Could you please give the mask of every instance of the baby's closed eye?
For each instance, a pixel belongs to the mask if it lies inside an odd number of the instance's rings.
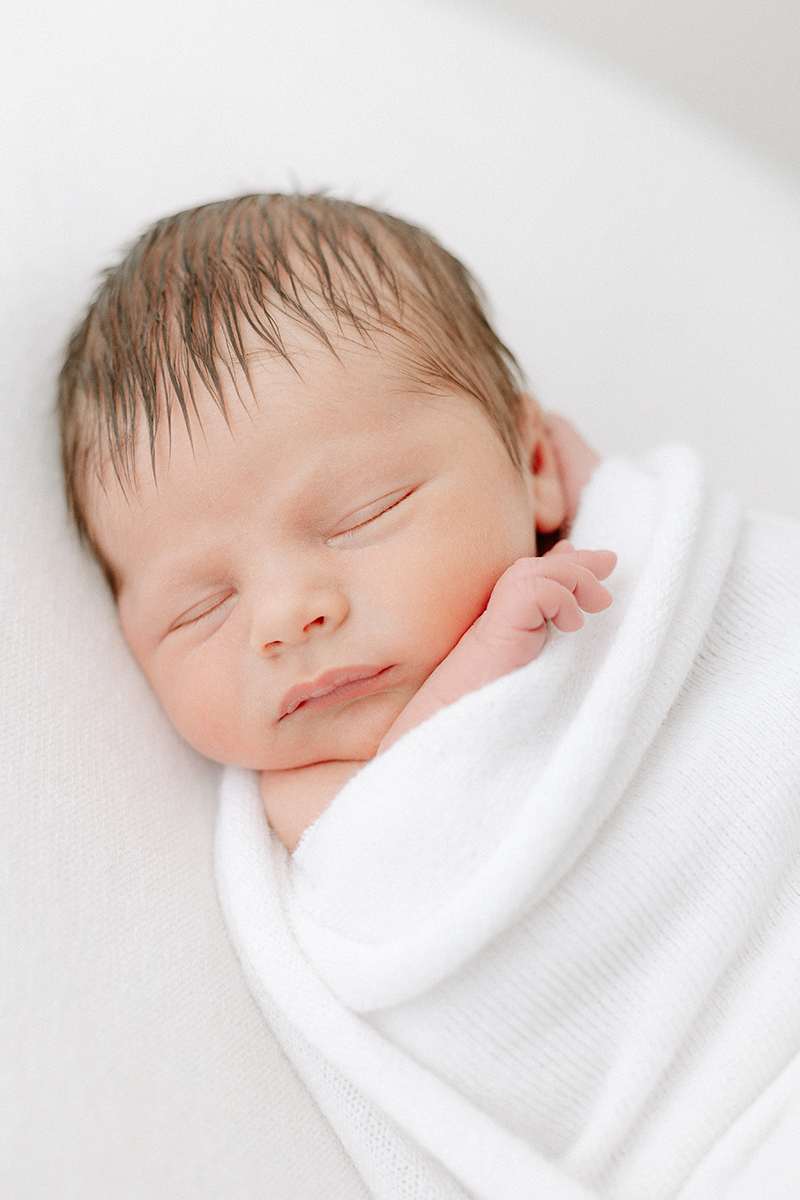
[[[406,487],[389,493],[348,515],[338,528],[329,536],[328,541],[345,540],[372,523],[395,509],[415,491],[416,487]]]
[[[194,624],[213,616],[222,617],[227,610],[228,602],[235,600],[236,592],[231,587],[205,598],[181,614],[170,626],[167,632],[170,633]]]

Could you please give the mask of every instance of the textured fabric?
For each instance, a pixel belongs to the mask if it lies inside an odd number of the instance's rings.
[[[224,911],[253,990],[284,1044],[379,1199],[466,1194],[491,1200],[525,1196],[662,1200],[722,1196],[797,1096],[800,967],[800,529],[785,522],[743,517],[731,496],[708,493],[693,454],[673,447],[634,465],[617,459],[600,467],[586,492],[572,539],[580,546],[611,546],[620,556],[611,584],[615,604],[578,635],[553,635],[539,660],[442,711],[356,775],[289,857],[266,827],[253,774],[226,771],[218,829],[218,876]],[[308,1065],[321,1057],[339,1082],[323,1096]]]

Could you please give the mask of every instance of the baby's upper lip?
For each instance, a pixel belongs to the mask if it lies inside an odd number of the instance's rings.
[[[304,701],[322,696],[346,684],[378,675],[390,668],[372,665],[356,665],[346,667],[334,668],[323,673],[311,680],[299,683],[288,690],[282,699],[278,716],[279,720],[295,711]]]

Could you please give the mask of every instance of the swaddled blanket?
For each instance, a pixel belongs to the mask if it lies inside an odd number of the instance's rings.
[[[289,856],[266,825],[254,775],[229,768],[224,777],[218,828],[218,879],[225,916],[255,996],[378,1200],[477,1197],[493,1200],[664,1199],[722,1196],[730,1179],[800,1091],[800,531],[788,522],[743,517],[731,497],[709,493],[692,452],[671,447],[635,464],[616,459],[600,466],[586,490],[571,537],[577,547],[611,546],[620,558],[610,585],[615,604],[575,636],[553,632],[539,659],[441,711],[359,771]]]

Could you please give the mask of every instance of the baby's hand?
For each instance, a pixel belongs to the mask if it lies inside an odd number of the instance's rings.
[[[574,632],[584,625],[582,612],[597,613],[609,607],[613,597],[599,581],[606,578],[616,566],[616,555],[610,551],[576,551],[568,541],[559,542],[546,556],[519,559],[508,568],[496,583],[486,608],[399,715],[380,744],[379,753],[440,708],[537,658],[546,641],[548,621],[564,632]]]
[[[498,580],[485,610],[444,662],[450,662],[462,644],[473,653],[484,650],[495,657],[490,659],[483,653],[476,653],[475,665],[485,662],[484,671],[493,663],[492,672],[485,682],[524,665],[538,656],[546,640],[548,621],[564,632],[578,631],[585,624],[582,612],[597,613],[610,606],[613,597],[599,581],[606,578],[616,566],[616,555],[610,551],[576,551],[568,541],[561,541],[546,556],[518,559]]]

